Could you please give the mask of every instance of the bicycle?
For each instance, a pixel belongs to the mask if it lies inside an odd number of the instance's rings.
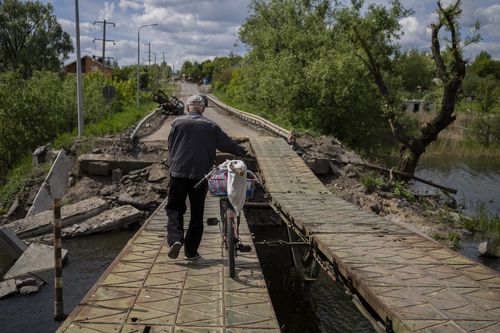
[[[220,197],[220,216],[219,231],[221,235],[221,247],[226,249],[228,254],[227,257],[230,277],[234,279],[236,271],[235,266],[235,261],[238,252],[250,252],[252,248],[248,245],[244,245],[241,241],[239,235],[240,215],[237,216],[234,208],[230,202],[227,193],[227,169],[225,166],[228,161],[219,165],[214,166],[208,174],[195,185],[197,189],[204,181],[208,181],[209,192],[214,196]],[[246,178],[246,199],[252,198],[255,188],[255,183],[260,183],[256,175],[247,169],[247,175],[250,174],[253,178]],[[232,167],[231,161],[229,161],[229,168],[234,172],[239,172]]]

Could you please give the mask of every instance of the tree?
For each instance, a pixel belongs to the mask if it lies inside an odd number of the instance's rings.
[[[408,16],[411,12],[403,8],[398,0],[392,1],[392,6],[388,9],[382,6],[369,5],[366,14],[362,17],[361,10],[365,1],[359,0],[352,0],[352,8],[341,10],[339,17],[339,22],[352,39],[357,57],[361,58],[376,85],[379,92],[386,106],[386,114],[393,136],[401,145],[399,170],[410,174],[414,173],[420,157],[425,151],[427,146],[437,139],[439,133],[450,125],[456,118],[454,111],[458,91],[466,72],[465,62],[462,55],[462,47],[458,20],[462,12],[460,0],[445,7],[437,0],[437,21],[431,24],[431,49],[437,75],[443,85],[443,94],[440,105],[433,119],[420,125],[417,133],[412,133],[404,126],[398,113],[400,109],[400,100],[397,95],[397,89],[391,85],[389,73],[394,69],[393,59],[398,56],[399,47],[395,42],[400,36],[400,26],[399,21],[404,17]],[[439,32],[444,28],[451,35],[446,58],[442,53]],[[474,38],[465,42],[474,42]]]
[[[473,63],[469,66],[469,70],[471,73],[475,73],[479,76],[483,78],[492,75],[497,79],[495,80],[500,80],[500,61],[492,59],[491,55],[485,51],[481,51],[476,57]]]
[[[401,76],[401,80],[403,88],[406,92],[414,93],[422,91],[427,91],[431,88],[434,75],[434,68],[432,59],[430,55],[426,53],[422,53],[415,50],[411,50],[401,55],[401,56],[396,63],[396,70]]]
[[[63,61],[73,49],[69,34],[64,32],[53,13],[53,8],[51,4],[44,5],[38,2],[11,0],[0,1],[0,67],[3,71],[12,70],[20,70],[26,78],[35,70],[47,70],[56,71],[60,69]]]

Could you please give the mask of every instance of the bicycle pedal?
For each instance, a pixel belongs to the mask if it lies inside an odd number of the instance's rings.
[[[238,250],[241,252],[251,252],[252,248],[251,246],[243,244],[240,243],[238,246]]]

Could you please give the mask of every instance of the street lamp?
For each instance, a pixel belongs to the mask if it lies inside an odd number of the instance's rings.
[[[140,94],[140,31],[141,29],[147,27],[155,26],[159,25],[155,23],[155,24],[142,25],[138,27],[138,40],[137,63],[137,110],[139,110],[140,100],[139,102],[140,96],[139,97]]]

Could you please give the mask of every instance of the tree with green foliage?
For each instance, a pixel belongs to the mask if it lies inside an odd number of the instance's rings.
[[[437,75],[443,85],[443,94],[440,105],[433,119],[420,125],[417,133],[412,133],[404,125],[398,112],[401,108],[397,89],[390,79],[394,66],[393,60],[398,54],[399,48],[396,42],[400,35],[400,20],[411,14],[411,11],[404,9],[398,0],[392,1],[391,8],[370,4],[366,12],[362,14],[364,0],[352,0],[352,7],[341,11],[338,16],[339,22],[350,36],[353,42],[354,54],[362,60],[376,85],[379,93],[385,104],[385,111],[393,136],[401,145],[400,153],[401,157],[399,170],[410,174],[414,173],[420,157],[425,151],[427,146],[437,139],[439,133],[450,125],[456,118],[454,111],[459,89],[466,72],[465,62],[462,53],[463,45],[477,40],[476,36],[462,44],[460,33],[459,19],[462,13],[460,0],[445,7],[438,0],[437,5],[437,21],[431,25],[431,48]],[[442,53],[440,33],[443,28],[450,33],[450,40],[447,46],[447,57]]]
[[[246,45],[249,51],[244,60],[238,78],[231,83],[239,82],[243,89],[230,89],[234,91],[241,91],[241,99],[270,115],[273,119],[281,119],[286,125],[298,129],[312,129],[323,134],[333,134],[346,143],[365,149],[373,149],[387,137],[387,130],[379,125],[382,121],[379,102],[360,59],[352,56],[352,48],[349,40],[335,28],[333,15],[335,8],[330,8],[331,2],[326,0],[306,1],[278,0],[268,1],[251,1],[250,9],[251,13],[240,29],[240,38]]]
[[[491,75],[497,80],[500,80],[500,61],[492,59],[491,55],[485,51],[481,51],[475,58],[473,63],[469,66],[468,70],[472,73],[476,73],[480,77],[484,78]]]
[[[36,70],[45,70],[56,71],[60,70],[63,61],[73,49],[69,34],[64,32],[53,13],[53,8],[50,3],[45,5],[39,2],[11,0],[0,1],[0,67],[2,71],[19,70],[25,77],[29,76]]]
[[[435,78],[435,73],[433,61],[431,55],[427,53],[414,50],[410,50],[401,55],[396,61],[396,69],[401,78],[402,86],[405,92],[414,93],[427,91],[431,89],[434,76]]]

